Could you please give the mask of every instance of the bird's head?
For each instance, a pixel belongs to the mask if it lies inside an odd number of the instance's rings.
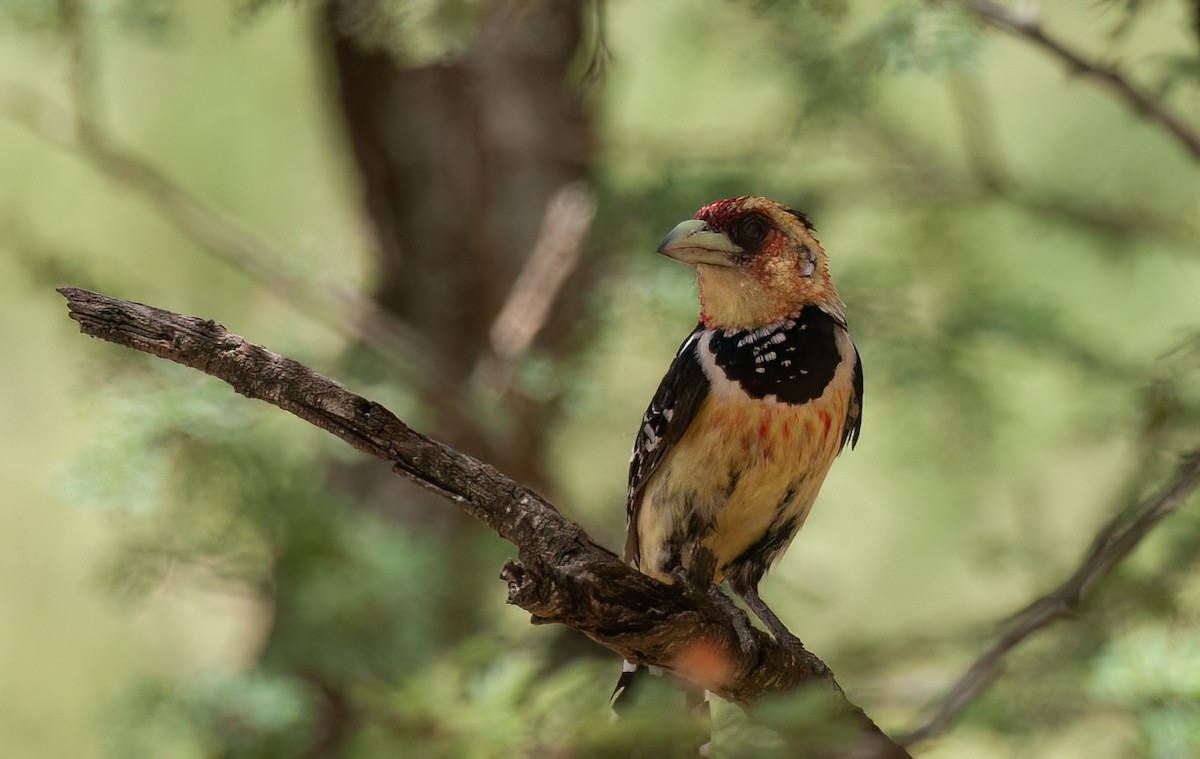
[[[679,223],[660,244],[658,252],[695,267],[701,303],[701,318],[707,328],[752,329],[784,319],[809,305],[818,305],[844,324],[844,307],[830,279],[827,257],[805,215],[765,198],[750,196],[722,200],[699,209],[694,219]]]

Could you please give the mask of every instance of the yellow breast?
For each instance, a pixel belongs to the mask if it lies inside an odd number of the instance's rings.
[[[717,555],[717,583],[723,579],[722,569],[762,538],[773,525],[791,519],[800,528],[840,447],[850,391],[849,383],[834,381],[821,398],[802,405],[790,405],[717,394],[706,399],[695,420],[647,487],[638,519],[641,571],[663,578],[672,561],[670,551],[686,541],[687,534],[706,534],[702,542]]]

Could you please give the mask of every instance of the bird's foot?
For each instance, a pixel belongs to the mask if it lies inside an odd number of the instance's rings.
[[[754,635],[753,627],[746,613],[735,604],[721,589],[718,585],[710,584],[708,594],[711,601],[722,611],[730,617],[738,642],[739,647],[744,653],[755,654],[758,649],[758,643]]]
[[[754,635],[753,627],[746,613],[741,609],[715,584],[711,581],[715,568],[715,557],[710,550],[702,546],[696,546],[691,553],[691,561],[688,567],[676,566],[670,573],[673,581],[684,586],[693,592],[703,592],[718,609],[729,617],[733,625],[740,650],[753,656],[758,651],[758,643]]]
[[[821,660],[806,649],[800,639],[794,635],[771,609],[766,604],[758,594],[756,588],[735,588],[733,589],[741,596],[748,606],[762,622],[779,645],[806,664],[808,669],[818,676],[830,674],[828,668]]]

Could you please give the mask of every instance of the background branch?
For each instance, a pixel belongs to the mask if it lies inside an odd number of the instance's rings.
[[[574,182],[559,189],[547,205],[536,243],[488,332],[491,351],[481,353],[474,370],[474,376],[486,378],[479,381],[500,395],[510,387],[515,361],[529,349],[538,333],[546,326],[555,302],[559,298],[568,279],[579,265],[584,241],[595,214],[596,205],[594,196],[584,182]]]
[[[508,561],[501,575],[508,583],[509,601],[534,615],[534,622],[559,622],[575,629],[628,660],[660,666],[730,700],[747,705],[768,694],[785,692],[813,682],[825,685],[839,701],[838,717],[856,730],[850,755],[838,750],[829,756],[906,757],[906,751],[886,737],[862,710],[846,700],[834,678],[776,644],[767,634],[756,630],[756,651],[739,650],[732,621],[704,595],[657,581],[628,566],[537,494],[488,465],[414,431],[384,407],[357,395],[292,360],[248,342],[213,321],[186,316],[76,288],[59,289],[83,333],[194,368],[229,383],[238,394],[268,402],[330,432],[361,451],[390,462],[397,473],[451,500],[519,548],[519,561]]]
[[[363,343],[422,392],[430,405],[451,425],[462,425],[468,414],[459,399],[438,391],[446,368],[440,365],[441,352],[434,349],[419,331],[371,299],[326,283],[318,285],[290,273],[285,254],[229,217],[200,200],[144,159],[118,146],[97,117],[96,64],[84,7],[73,0],[61,0],[60,5],[71,46],[69,86],[71,108],[66,108],[31,88],[0,78],[0,117],[22,128],[43,141],[77,157],[102,176],[145,202],[194,244],[249,277],[291,307],[340,334]]]
[[[1031,603],[1012,617],[1005,632],[965,672],[946,696],[935,714],[924,724],[900,740],[907,746],[932,738],[944,729],[997,678],[1004,657],[1034,634],[1077,610],[1093,586],[1112,571],[1162,519],[1174,511],[1200,482],[1200,449],[1188,454],[1171,482],[1154,498],[1120,511],[1098,533],[1087,556],[1073,574],[1054,590]]]
[[[1117,67],[1090,60],[1057,37],[1047,32],[1035,14],[1015,12],[992,0],[970,0],[962,5],[986,24],[1027,40],[1063,62],[1072,74],[1091,79],[1107,87],[1143,117],[1165,129],[1195,160],[1200,161],[1200,134],[1158,99],[1131,82]]]
[[[408,376],[419,383],[438,373],[438,367],[429,365],[435,354],[415,330],[370,300],[325,284],[317,286],[288,273],[287,256],[230,218],[195,197],[145,160],[117,146],[100,117],[100,98],[97,88],[99,69],[88,6],[78,0],[59,0],[58,7],[69,46],[68,87],[71,108],[65,108],[34,90],[0,79],[0,115],[53,146],[75,155],[107,179],[140,197],[195,244],[251,278],[284,301],[346,337],[359,339],[387,359],[403,353],[408,359],[395,363]]]
[[[148,163],[115,145],[105,132],[81,116],[74,118],[71,112],[37,92],[10,81],[0,80],[0,116],[59,148],[77,156],[110,181],[140,197],[166,218],[189,240],[245,274],[290,305],[299,308],[341,334],[361,340],[384,357],[409,356],[396,364],[415,380],[432,373],[432,368],[423,365],[434,352],[422,349],[425,343],[416,332],[365,298],[324,285],[318,287],[287,273],[286,256],[224,215],[204,204]]]

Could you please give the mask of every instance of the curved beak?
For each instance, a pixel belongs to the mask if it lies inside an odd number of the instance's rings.
[[[656,251],[681,262],[693,265],[700,264],[728,267],[734,266],[734,257],[744,252],[742,248],[734,244],[727,235],[709,230],[707,223],[701,220],[687,220],[677,225],[663,240]]]

